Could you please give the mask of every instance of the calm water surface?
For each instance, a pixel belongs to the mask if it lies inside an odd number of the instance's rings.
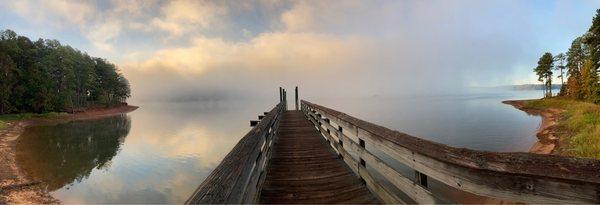
[[[257,102],[154,103],[135,103],[142,107],[131,113],[110,118],[73,122],[50,126],[37,126],[26,129],[17,146],[19,165],[35,178],[47,182],[51,194],[65,203],[182,203],[249,129],[249,120],[256,118],[257,114],[267,111],[274,106],[273,101]],[[536,140],[534,135],[541,118],[528,115],[507,105],[502,104],[501,100],[540,97],[539,92],[519,91],[497,91],[473,94],[424,97],[410,97],[388,98],[376,97],[361,99],[308,99],[316,103],[336,109],[366,120],[424,138],[454,146],[496,151],[526,151]]]

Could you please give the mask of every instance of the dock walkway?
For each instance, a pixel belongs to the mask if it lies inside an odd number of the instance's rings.
[[[440,189],[451,187],[459,191],[509,203],[556,204],[572,204],[577,203],[600,204],[600,160],[574,157],[514,152],[508,153],[473,150],[445,145],[413,136],[366,121],[327,107],[299,99],[297,87],[295,91],[295,110],[288,110],[285,89],[279,88],[279,103],[269,111],[258,114],[258,120],[250,120],[251,130],[241,139],[191,195],[184,204],[287,204],[291,203],[314,204],[344,203],[349,204],[371,204],[375,203],[398,204],[435,204],[447,202],[448,198]],[[465,203],[462,198],[450,199],[451,203]]]
[[[373,196],[362,181],[350,169],[321,135],[310,121],[299,111],[285,111],[280,126],[279,132],[275,142],[274,150],[267,173],[266,179],[261,192],[260,203],[268,203],[285,204],[292,203],[313,204],[340,203],[353,204],[378,203],[377,198]]]

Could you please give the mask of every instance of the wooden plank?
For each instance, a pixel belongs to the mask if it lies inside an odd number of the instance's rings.
[[[345,157],[353,158],[344,150],[347,149],[352,150],[358,154],[358,156],[365,160],[368,165],[372,167],[389,181],[417,203],[424,204],[434,204],[436,201],[431,192],[416,184],[414,182],[392,168],[377,157],[358,145],[357,143],[349,138],[339,131],[335,130],[336,135],[338,135],[338,139],[341,139],[347,146],[342,148],[337,141],[333,141],[337,151],[343,149],[341,152],[345,152],[341,155]],[[398,203],[397,201],[393,202],[397,197],[390,197],[389,194],[394,195],[388,192],[379,197],[386,198],[385,203]],[[379,183],[371,185],[370,188],[374,190],[381,190]],[[322,120],[323,125],[331,129],[335,129],[330,124]],[[323,131],[321,133],[328,138],[333,138],[330,134]],[[360,163],[353,159],[350,163],[354,164],[358,167]],[[364,168],[361,176],[365,176]]]
[[[372,177],[368,171],[364,167],[360,167],[359,170],[359,174],[361,177],[365,182],[369,188],[374,193],[386,203],[391,204],[408,204],[400,199],[397,195],[394,194],[385,187],[383,186]]]
[[[596,160],[556,156],[540,155],[525,153],[499,153],[478,151],[461,148],[455,148],[421,139],[366,122],[337,111],[307,102],[301,102],[344,128],[367,142],[402,163],[441,182],[461,190],[485,196],[529,203],[572,203],[576,202],[593,203],[600,202],[598,192],[600,185],[600,161]]]
[[[380,159],[361,147],[355,142],[346,136],[340,133],[339,133],[346,146],[345,148],[353,151],[357,153],[360,157],[366,161],[366,163],[383,176],[390,182],[399,189],[416,202],[420,204],[432,204],[436,203],[435,198],[431,192],[418,185],[411,180],[400,173],[388,165]]]
[[[358,179],[357,175],[352,174],[352,170],[344,163],[326,142],[312,123],[298,111],[287,111],[280,125],[269,166],[267,167],[266,178],[261,190],[260,203],[275,203],[279,204],[294,203],[312,204],[317,203],[375,203],[380,202],[368,190],[366,186]]]
[[[282,113],[285,107],[284,103],[279,103],[276,107],[271,110],[256,126],[247,133],[225,157],[221,162],[199,186],[185,203],[189,204],[208,203],[212,204],[217,203],[252,203],[256,196],[251,196],[256,194],[255,186],[249,185],[260,183],[258,180],[261,173],[257,166],[257,159],[262,156],[261,148],[265,143],[266,137],[268,133],[276,125],[277,120],[281,115],[277,113]]]

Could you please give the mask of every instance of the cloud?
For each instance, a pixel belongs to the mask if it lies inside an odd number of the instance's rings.
[[[39,23],[50,23],[56,26],[65,27],[63,26],[74,25],[84,26],[94,16],[95,9],[94,5],[87,2],[63,0],[24,0],[20,1],[11,1],[7,2],[10,9],[22,16],[33,20]],[[42,8],[44,9],[37,9]]]
[[[496,67],[506,66],[505,58],[495,58],[497,53],[512,52],[518,55],[517,45],[502,38],[492,41],[487,41],[488,35],[464,36],[462,31],[440,27],[439,22],[454,25],[463,22],[468,16],[455,16],[464,10],[458,6],[451,7],[451,11],[444,11],[449,6],[439,5],[432,7],[443,11],[437,18],[428,16],[436,11],[415,12],[410,20],[402,19],[402,15],[393,11],[404,10],[407,5],[412,9],[426,10],[424,5],[417,5],[367,3],[360,1],[329,2],[321,3],[298,1],[288,9],[282,11],[277,17],[283,28],[261,33],[246,40],[234,41],[222,38],[197,35],[185,45],[162,49],[150,54],[146,60],[123,63],[123,70],[133,77],[131,82],[139,87],[134,88],[134,96],[154,98],[182,95],[216,95],[214,91],[241,94],[260,95],[262,91],[282,86],[289,87],[300,84],[305,92],[320,96],[331,95],[360,95],[449,92],[466,86],[471,74],[486,66]],[[482,58],[470,58],[485,53],[485,64]],[[418,19],[418,24],[413,23],[413,19]]]
[[[38,25],[51,25],[60,29],[67,29],[71,27],[78,28],[87,39],[96,47],[105,50],[111,50],[110,41],[119,35],[122,27],[120,22],[116,18],[108,17],[99,11],[96,4],[90,1],[56,0],[25,0],[21,1],[9,1],[9,6],[14,12],[23,17],[31,20]]]
[[[307,30],[313,27],[315,22],[313,18],[314,14],[313,15],[314,10],[307,3],[303,2],[297,5],[290,10],[283,13],[281,17],[281,21],[285,24],[287,29],[290,31],[300,31]]]
[[[57,30],[77,29],[94,47],[103,51],[112,51],[114,41],[125,32],[130,31],[126,29],[139,29],[146,28],[147,22],[151,19],[147,15],[152,9],[156,9],[159,4],[155,1],[149,1],[137,0],[121,1],[115,0],[103,2],[89,1],[63,0],[24,0],[22,1],[6,1],[10,10],[16,14],[31,22],[36,26],[44,27],[50,26]]]
[[[161,16],[154,18],[151,22],[152,25],[158,28],[168,32],[172,35],[177,36],[181,35],[191,30],[196,30],[211,27],[218,27],[218,25],[227,13],[227,8],[212,1],[188,0],[175,0],[173,1],[169,1],[166,5],[161,8]]]
[[[47,21],[65,27],[74,26],[96,49],[109,51],[109,60],[115,61],[131,80],[135,98],[160,98],[164,96],[203,96],[220,97],[241,94],[252,95],[281,86],[300,85],[305,93],[325,95],[360,95],[450,92],[471,85],[502,84],[518,81],[526,82],[533,76],[529,69],[540,55],[551,47],[553,52],[563,52],[569,45],[569,41],[586,29],[597,4],[581,5],[562,1],[557,4],[541,4],[518,1],[366,1],[354,0],[332,1],[277,1],[267,0],[245,1],[197,1],[189,0],[167,1],[93,1],[73,2],[65,0],[35,1],[6,1],[15,12],[27,19],[43,22]],[[38,4],[52,9],[33,10]],[[41,22],[35,26],[46,26]]]
[[[274,83],[289,81],[294,81],[301,76],[308,76],[315,72],[328,73],[332,70],[338,70],[345,69],[349,71],[353,68],[346,59],[355,59],[360,58],[360,47],[362,39],[349,37],[341,38],[332,35],[309,33],[264,33],[246,42],[232,42],[217,38],[197,37],[188,47],[166,49],[158,51],[151,55],[147,61],[124,63],[122,67],[128,76],[132,76],[131,83],[140,86],[134,95],[143,96],[151,95],[158,98],[162,95],[184,90],[194,92],[201,92],[209,90],[241,90],[251,87],[275,87]],[[152,76],[161,76],[159,79]]]
[[[113,46],[110,42],[117,37],[121,33],[122,29],[122,25],[119,20],[113,19],[115,20],[108,21],[101,23],[97,24],[94,29],[86,32],[87,38],[91,41],[94,46],[103,50],[112,50]]]

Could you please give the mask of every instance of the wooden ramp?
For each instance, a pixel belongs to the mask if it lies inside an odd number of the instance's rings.
[[[260,203],[271,203],[282,204],[295,203],[308,204],[343,203],[350,204],[379,203],[378,199],[374,197],[364,184],[352,171],[330,146],[308,119],[299,111],[285,111],[279,129],[269,167],[267,169],[267,175],[261,191]]]

